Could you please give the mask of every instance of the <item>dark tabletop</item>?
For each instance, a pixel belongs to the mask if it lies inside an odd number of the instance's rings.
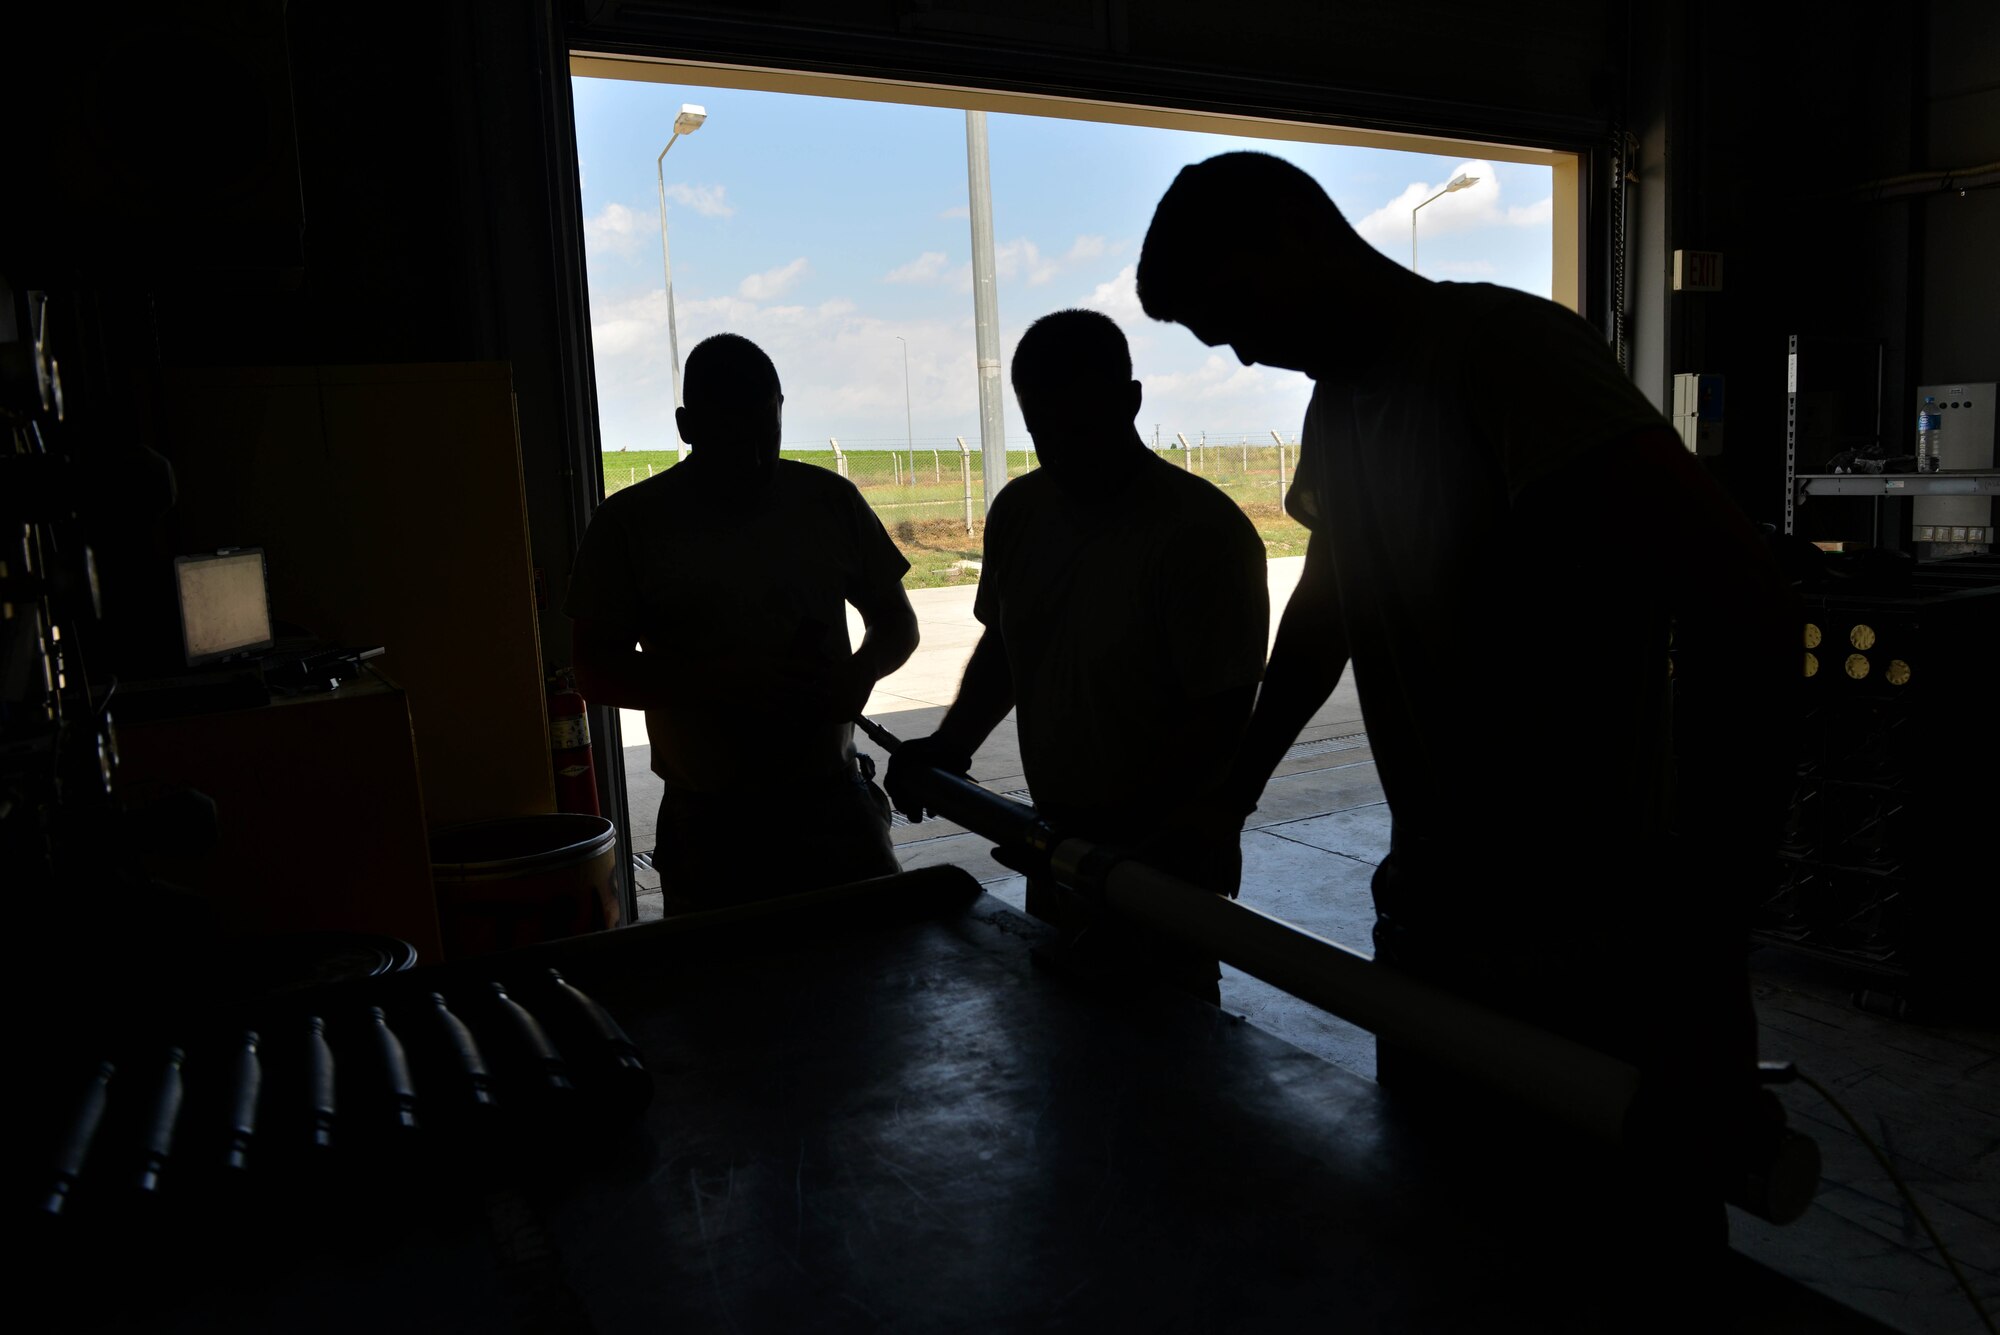
[[[1195,1000],[1095,979],[1070,968],[1045,929],[976,891],[960,874],[918,874],[890,893],[691,927],[660,923],[464,966],[457,976],[512,977],[554,963],[613,1010],[646,1054],[658,1092],[642,1128],[603,1132],[582,1156],[514,1150],[519,1162],[447,1211],[410,1212],[385,1193],[384,1217],[404,1216],[394,1240],[304,1247],[255,1282],[179,1293],[175,1303],[199,1328],[670,1331],[1024,1330],[1385,1330],[1632,1329],[1657,1297],[1613,1281],[1631,1244],[1595,1207],[1602,1159],[1548,1143],[1458,1137],[1397,1107],[1379,1088]],[[1757,1313],[1810,1313],[1814,1329],[1846,1329],[1803,1292],[1760,1271],[1716,1328],[1782,1329]],[[455,976],[421,971],[418,987]]]

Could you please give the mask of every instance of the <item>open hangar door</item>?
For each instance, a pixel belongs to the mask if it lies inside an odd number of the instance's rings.
[[[1232,136],[1242,140],[1345,145],[1547,166],[1551,220],[1546,294],[1612,328],[1611,267],[1592,221],[1623,200],[1592,201],[1615,120],[1603,102],[1625,33],[1591,10],[1536,22],[1487,20],[1467,10],[1451,21],[1471,25],[1488,52],[1505,49],[1511,68],[1497,75],[1489,60],[1448,60],[1417,79],[1425,95],[1413,95],[1407,69],[1384,70],[1356,54],[1390,38],[1399,20],[1385,9],[1359,30],[1347,18],[1336,27],[1306,8],[1232,21],[1228,42],[1152,14],[1142,32],[1115,6],[1080,6],[1078,23],[1024,22],[995,5],[992,21],[910,15],[894,37],[859,26],[803,26],[786,15],[731,20],[667,7],[625,7],[574,17],[564,32],[572,75],[698,88],[720,88],[946,109],[971,109]],[[635,854],[646,852],[650,796],[628,803],[617,760],[645,750],[629,744],[611,710],[595,709],[599,775]],[[584,516],[603,495],[638,479],[645,456],[601,453],[623,448],[594,417],[597,444],[574,470],[576,510]],[[1289,24],[1289,54],[1308,53],[1289,70],[1271,68],[1271,34]],[[577,345],[590,346],[582,291],[568,303]],[[1547,63],[1548,78],[1522,79],[1520,61]],[[1262,67],[1255,75],[1228,67],[1229,57]],[[1220,150],[1211,139],[1187,161]]]

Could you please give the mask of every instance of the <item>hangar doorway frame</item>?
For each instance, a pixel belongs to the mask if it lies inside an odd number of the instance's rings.
[[[1552,173],[1552,239],[1551,300],[1581,313],[1584,287],[1581,194],[1585,157],[1582,151],[1469,138],[1367,129],[1265,115],[1177,109],[1086,97],[992,90],[883,77],[807,72],[728,63],[574,50],[569,59],[570,76],[733,89],[1137,126],[1237,137],[1359,147],[1440,156],[1478,156],[1499,161],[1549,167]]]
[[[1613,323],[1612,268],[1607,183],[1602,165],[1612,156],[1607,139],[1575,125],[1551,134],[1517,132],[1487,138],[1448,129],[1356,127],[1348,117],[1315,115],[1311,91],[1299,86],[1296,106],[1280,105],[1289,86],[1265,87],[1249,107],[1187,106],[1185,96],[1163,87],[1113,97],[1063,93],[963,78],[916,79],[854,68],[817,69],[671,53],[649,42],[612,50],[597,42],[565,42],[552,72],[564,86],[556,91],[557,198],[564,201],[562,251],[574,258],[563,300],[572,364],[581,375],[573,390],[578,447],[589,456],[572,462],[577,541],[605,493],[597,416],[587,281],[583,273],[583,222],[570,78],[584,77],[713,87],[1122,124],[1260,139],[1328,144],[1447,156],[1470,156],[1550,167],[1552,194],[1551,298],[1605,330]],[[624,896],[628,921],[637,921],[633,838],[618,709],[592,706],[593,732],[607,743],[597,757],[598,778],[624,854]]]

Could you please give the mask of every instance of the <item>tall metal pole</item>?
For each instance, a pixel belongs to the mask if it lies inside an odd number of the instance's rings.
[[[663,169],[664,157],[681,135],[677,128],[656,160],[656,166],[665,290],[671,359],[674,415],[673,434],[676,450],[684,460],[687,447],[679,436],[677,410],[682,406],[681,371],[678,350],[673,281],[668,239],[667,213]]]
[[[895,336],[903,346],[903,354],[906,406],[906,448],[910,451],[913,479],[915,470],[915,457],[914,452],[907,339],[903,336]]]
[[[966,112],[969,195],[977,360],[981,423],[982,469],[987,512],[1007,479],[997,304],[997,286],[987,130],[985,112]]]

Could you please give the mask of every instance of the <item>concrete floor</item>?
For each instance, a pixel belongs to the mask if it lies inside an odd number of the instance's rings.
[[[1768,949],[1754,957],[1762,1054],[1792,1061],[1837,1092],[1889,1152],[1989,1307],[2000,1308],[2000,1059],[2000,1037],[1986,1031],[1922,1027],[1870,1016],[1849,1004],[1845,985]],[[1349,679],[1302,732],[1244,832],[1243,901],[1364,953],[1372,953],[1369,878],[1388,847],[1389,817]],[[1731,1241],[1748,1256],[1911,1335],[1971,1335],[1982,1328],[1917,1223],[1851,1130],[1803,1085],[1782,1092],[1792,1121],[1816,1137],[1826,1162],[1823,1187],[1804,1219],[1780,1229],[1731,1210]],[[913,591],[924,642],[907,666],[881,683],[869,703],[869,716],[903,737],[930,733],[950,702],[978,634],[970,588]],[[1225,966],[1222,1005],[1294,1044],[1366,1077],[1374,1076],[1373,1036]],[[1024,880],[990,859],[987,842],[948,823],[932,821],[892,832],[906,869],[949,863],[965,867],[995,896],[1020,908]],[[629,715],[625,742],[636,848],[650,848],[659,783],[648,771],[642,718]],[[993,791],[1019,794],[1025,787],[1011,718],[974,757],[973,776]],[[1297,581],[1300,558],[1271,561],[1272,624]],[[640,873],[641,917],[658,915],[657,881]]]

